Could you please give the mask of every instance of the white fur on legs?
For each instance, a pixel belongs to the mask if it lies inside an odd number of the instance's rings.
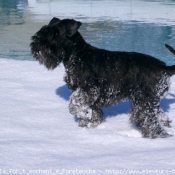
[[[78,88],[77,90],[72,93],[70,101],[69,109],[71,114],[75,115],[79,118],[86,118],[91,119],[92,115],[92,109],[90,109],[88,105],[86,103],[88,97],[84,92],[83,94],[83,90]]]
[[[173,121],[169,120],[168,116],[166,116],[164,112],[160,107],[157,114],[159,119],[159,120],[162,125],[167,127],[171,127],[170,123]]]
[[[100,109],[95,109],[93,106],[93,104],[90,104],[89,101],[87,93],[82,90],[83,89],[78,88],[77,90],[72,93],[69,106],[69,110],[71,114],[76,115],[79,120],[79,126],[84,127],[94,127],[98,125],[102,119],[103,117],[103,115]]]

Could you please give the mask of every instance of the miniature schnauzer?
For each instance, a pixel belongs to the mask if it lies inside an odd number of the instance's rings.
[[[71,114],[76,115],[79,121],[79,126],[84,127],[95,127],[104,119],[103,115],[102,108],[111,105],[115,104],[127,99],[131,101],[130,121],[141,130],[143,137],[155,138],[160,137],[166,137],[171,136],[164,130],[163,125],[169,125],[170,121],[165,117],[162,125],[160,118],[165,115],[163,111],[160,107],[160,99],[168,91],[170,78],[175,72],[175,65],[171,66],[168,66],[163,62],[151,56],[145,54],[134,52],[109,51],[92,46],[86,42],[78,31],[78,30],[82,23],[71,19],[65,19],[61,20],[57,18],[53,18],[48,25],[43,26],[32,38],[31,47],[31,51],[33,55],[40,63],[45,65],[49,69],[55,69],[62,61],[65,68],[66,74],[64,79],[68,87],[72,92],[69,108]],[[175,53],[174,49],[170,45],[165,46],[173,53]]]

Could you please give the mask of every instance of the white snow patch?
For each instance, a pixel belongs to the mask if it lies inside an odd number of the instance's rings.
[[[145,139],[141,137],[140,131],[133,127],[129,121],[128,110],[129,112],[129,103],[124,103],[111,107],[103,109],[107,120],[94,129],[86,129],[78,127],[78,124],[72,115],[69,114],[68,107],[69,102],[68,97],[70,94],[63,80],[64,68],[61,66],[53,71],[49,71],[35,61],[18,61],[6,59],[0,59],[0,115],[1,119],[0,126],[0,171],[5,170],[8,172],[12,169],[20,171],[16,174],[21,174],[24,169],[27,173],[29,170],[51,170],[53,174],[57,169],[65,175],[67,169],[72,170],[94,170],[97,175],[102,174],[106,174],[107,170],[120,170],[129,169],[133,170],[137,169],[142,170],[151,169],[158,170],[174,170],[175,154],[175,136],[164,139]],[[175,76],[171,77],[172,87],[169,95],[162,100],[161,104],[167,115],[174,121],[175,107]],[[168,132],[175,135],[175,125],[173,121],[171,128],[167,128]],[[31,174],[38,174],[36,171]],[[42,172],[41,174],[51,174]],[[86,171],[82,174],[88,174]]]

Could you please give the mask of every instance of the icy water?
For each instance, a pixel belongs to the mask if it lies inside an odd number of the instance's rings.
[[[144,53],[154,56],[164,61],[169,65],[175,64],[175,56],[170,53],[164,46],[165,43],[172,45],[175,49],[175,0],[85,0],[26,0],[0,0],[0,58],[5,58],[25,60],[34,60],[30,52],[30,37],[44,25],[48,23],[51,18],[55,16],[61,18],[72,18],[80,21],[84,24],[80,27],[80,31],[86,41],[97,47],[111,50],[134,51]]]

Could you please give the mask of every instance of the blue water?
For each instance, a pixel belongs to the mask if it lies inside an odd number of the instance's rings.
[[[175,49],[175,1],[171,0],[161,0],[157,1],[153,0],[124,0],[126,1],[118,0],[71,0],[66,1],[62,0],[0,0],[0,58],[5,58],[25,60],[34,60],[30,52],[30,37],[44,25],[48,23],[50,19],[54,16],[61,18],[73,18],[82,22],[83,24],[79,30],[87,42],[100,48],[111,50],[134,51],[148,54],[164,61],[169,65],[175,64],[175,56],[166,49],[164,45],[166,43],[172,45]]]

